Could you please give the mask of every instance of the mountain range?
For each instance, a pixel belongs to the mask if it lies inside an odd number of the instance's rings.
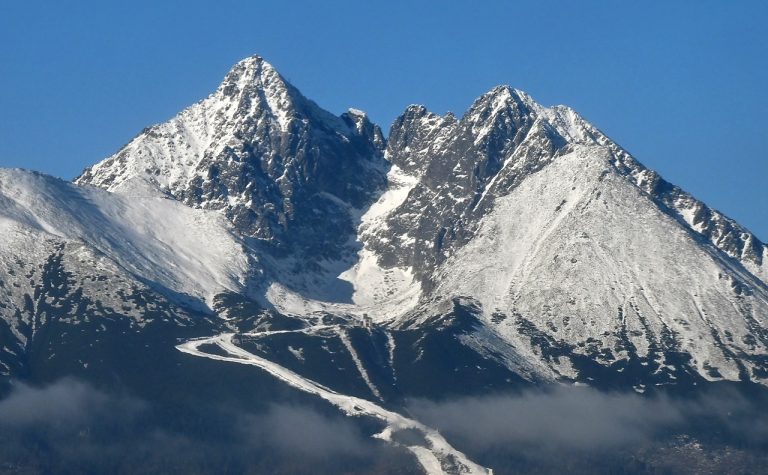
[[[373,437],[391,450],[404,450],[408,469],[433,473],[505,473],[502,468],[477,461],[440,432],[417,419],[409,405],[414,399],[445,400],[539,387],[581,386],[650,395],[726,384],[761,392],[768,382],[768,247],[741,225],[664,180],[569,107],[543,107],[522,91],[501,85],[480,96],[460,118],[411,104],[392,125],[387,138],[362,110],[351,109],[337,117],[306,98],[260,56],[237,62],[214,93],[163,123],[146,128],[113,155],[92,166],[71,182],[25,170],[0,168],[0,378],[7,393],[21,380],[45,385],[69,376],[167,405],[189,396],[189,413],[215,397],[234,405],[297,399],[371,423]]]

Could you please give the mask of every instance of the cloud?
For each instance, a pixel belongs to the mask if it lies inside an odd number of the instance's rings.
[[[498,395],[465,398],[440,403],[423,400],[412,401],[408,409],[418,419],[437,428],[461,445],[475,451],[494,450],[512,447],[520,451],[532,450],[545,455],[554,450],[588,451],[620,448],[652,440],[659,435],[688,430],[697,424],[702,427],[714,425],[735,435],[746,430],[755,435],[768,435],[768,417],[753,417],[760,413],[754,405],[736,393],[725,391],[693,398],[677,399],[664,396],[645,397],[632,393],[605,393],[587,388],[558,387],[550,390],[532,390],[513,395]]]
[[[329,409],[328,415],[311,407],[292,405],[274,405],[262,413],[237,411],[214,402],[194,400],[172,404],[160,401],[144,401],[100,390],[80,381],[66,379],[38,388],[16,382],[10,394],[0,400],[0,463],[23,468],[35,474],[66,471],[103,473],[126,472],[168,473],[175,472],[211,473],[234,472],[272,473],[287,469],[292,473],[336,473],[354,467],[350,473],[364,473],[372,467],[380,465],[395,470],[409,463],[401,453],[395,453],[370,438],[359,420],[351,420]]]
[[[216,473],[220,472],[287,473],[398,473],[414,467],[412,456],[369,437],[381,428],[373,421],[346,417],[330,408],[276,403],[261,413],[241,411],[206,400],[144,401],[100,390],[82,382],[67,379],[40,388],[17,383],[11,393],[0,401],[0,461],[35,472],[75,471],[100,473],[131,472],[169,473],[174,472]],[[446,402],[412,401],[407,408],[409,415],[441,431],[455,446],[477,460],[494,467],[518,467],[521,473],[545,468],[554,474],[564,467],[587,474],[599,461],[606,472],[657,452],[656,441],[679,434],[693,434],[700,440],[710,436],[715,444],[734,445],[763,454],[768,447],[768,416],[763,409],[766,401],[732,391],[698,392],[696,397],[645,397],[632,393],[605,393],[587,388],[556,387],[513,394],[463,398]]]
[[[110,397],[88,385],[71,379],[64,379],[44,387],[34,387],[19,383],[5,399],[0,400],[0,426],[21,428],[29,426],[84,423],[102,416],[105,411],[109,411],[119,405],[121,414],[132,413],[140,409],[141,405],[138,401],[122,398]]]
[[[287,405],[273,405],[266,414],[255,416],[248,416],[245,421],[245,426],[250,442],[258,444],[263,444],[283,452],[316,458],[324,458],[341,456],[368,456],[372,450],[371,440],[352,423],[342,416],[330,417],[306,407]]]

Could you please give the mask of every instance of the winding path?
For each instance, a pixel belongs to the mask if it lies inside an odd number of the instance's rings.
[[[388,410],[368,400],[338,393],[271,361],[240,348],[233,341],[235,333],[225,333],[209,338],[190,340],[176,347],[179,351],[192,355],[216,360],[255,366],[260,368],[293,387],[305,392],[316,395],[337,407],[348,416],[370,416],[380,420],[387,425],[383,431],[373,436],[394,445],[402,446],[413,453],[427,474],[481,474],[492,475],[492,471],[469,460],[466,455],[451,446],[436,430],[426,426],[417,421]],[[425,444],[404,445],[392,438],[397,432],[405,429],[418,431],[424,436]],[[229,355],[224,356],[199,350],[202,345],[216,345]],[[267,332],[252,333],[245,336],[266,337],[277,332]]]

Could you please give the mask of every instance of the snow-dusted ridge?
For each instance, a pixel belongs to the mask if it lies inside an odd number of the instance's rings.
[[[144,187],[132,188],[129,182],[121,182],[120,192],[112,193],[93,187],[80,187],[56,178],[19,169],[0,169],[0,227],[21,226],[34,234],[55,236],[66,241],[82,242],[94,250],[105,255],[139,279],[175,295],[189,305],[211,304],[213,296],[224,291],[249,293],[250,278],[259,270],[253,257],[248,255],[243,240],[234,233],[230,224],[218,213],[190,208]],[[19,252],[14,243],[6,241],[3,251],[11,254]]]
[[[662,346],[660,335],[671,332],[682,350],[693,356],[692,362],[707,379],[739,380],[745,366],[752,377],[760,380],[760,359],[766,352],[765,340],[753,345],[744,345],[768,318],[768,291],[766,284],[726,256],[692,238],[689,228],[663,211],[641,190],[614,171],[613,157],[606,148],[581,146],[522,182],[510,195],[498,198],[492,211],[482,219],[476,237],[441,266],[436,277],[438,295],[470,295],[481,303],[487,319],[496,313],[511,317],[490,326],[494,332],[520,349],[532,344],[521,334],[514,316],[519,315],[532,320],[557,341],[574,343],[598,340],[606,348],[619,348],[623,329],[629,329],[629,339],[641,357],[648,357],[649,346]],[[564,377],[578,378],[565,358],[555,370]],[[630,356],[620,350],[614,356],[617,361]],[[717,377],[705,368],[719,368]],[[514,216],[517,226],[509,226],[509,217]],[[751,289],[741,293],[739,284]]]

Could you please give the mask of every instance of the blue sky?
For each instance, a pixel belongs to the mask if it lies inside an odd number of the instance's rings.
[[[243,57],[260,53],[307,96],[336,114],[352,107],[363,109],[385,129],[408,104],[420,103],[435,111],[462,113],[477,96],[500,83],[523,89],[544,105],[565,104],[572,106],[651,168],[752,229],[764,241],[768,236],[768,1],[673,1],[626,2],[599,1],[321,1],[204,1],[118,2],[4,2],[0,26],[0,166],[27,167],[70,179],[86,167],[115,151],[146,126],[162,121],[211,92],[232,64]]]

